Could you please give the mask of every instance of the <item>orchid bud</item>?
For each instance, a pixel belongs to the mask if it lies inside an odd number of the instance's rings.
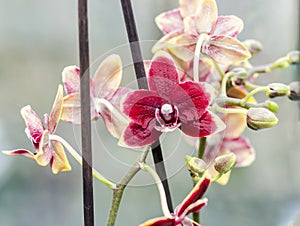
[[[278,120],[274,113],[273,113],[269,110],[265,108],[250,108],[247,113],[247,126],[252,129],[255,130],[273,127],[273,126],[277,125],[278,121]]]
[[[278,104],[275,102],[268,100],[266,100],[263,105],[264,105],[265,108],[273,112],[277,113],[279,108]]]
[[[290,93],[290,89],[289,86],[286,85],[281,83],[273,83],[268,85],[269,90],[267,92],[267,96],[271,98],[277,97],[280,96],[285,96],[289,94]]]
[[[278,59],[273,63],[273,66],[272,64],[271,69],[280,68],[280,69],[284,69],[290,66],[290,59],[286,57],[282,57]]]
[[[300,99],[300,81],[294,81],[289,84],[290,90],[290,92],[288,96],[290,100],[294,100],[299,101]]]
[[[235,154],[233,153],[229,153],[227,154],[226,154],[219,156],[215,159],[215,162],[214,167],[216,171],[222,174],[226,174],[227,172],[231,170],[232,167],[236,164],[237,160],[237,158]]]
[[[186,164],[187,168],[191,173],[195,175],[202,174],[206,169],[206,164],[202,159],[194,157],[188,156],[186,156],[185,159]]]
[[[290,64],[299,64],[300,62],[300,51],[296,50],[294,51],[293,51],[287,54],[287,56],[289,59]]]
[[[253,39],[249,39],[247,40],[246,40],[243,42],[251,54],[252,55],[254,55],[260,52],[263,48],[262,44],[258,41]]]

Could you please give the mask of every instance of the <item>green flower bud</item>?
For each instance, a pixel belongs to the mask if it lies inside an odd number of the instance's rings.
[[[280,58],[273,63],[271,67],[272,70],[276,68],[284,69],[290,66],[290,59],[287,57],[282,57]]]
[[[277,103],[269,100],[266,100],[263,105],[269,110],[276,113],[278,112],[279,107]]]
[[[217,172],[222,173],[220,174],[225,174],[229,171],[230,171],[232,167],[236,164],[237,160],[237,159],[236,155],[232,153],[227,153],[229,154],[226,154],[219,156],[215,159],[215,163],[214,166]]]
[[[273,126],[277,125],[278,121],[278,120],[274,113],[273,113],[269,110],[265,108],[250,108],[247,113],[247,126],[252,129],[255,130],[273,127]]]
[[[289,99],[293,100],[300,101],[300,81],[294,81],[289,84],[290,91],[289,96],[288,94]]]
[[[260,52],[263,48],[262,44],[258,41],[253,39],[250,39],[246,40],[243,42],[244,44],[251,54],[252,55],[254,55]]]
[[[280,83],[273,83],[268,85],[269,90],[267,92],[267,96],[271,98],[277,97],[280,96],[285,96],[289,95],[290,91],[290,87],[284,84]]]
[[[299,64],[300,62],[300,51],[296,50],[294,51],[293,51],[287,54],[287,56],[289,59],[290,64]]]
[[[194,157],[188,156],[186,156],[185,159],[186,165],[188,170],[194,175],[196,174],[197,175],[202,174],[206,169],[206,164],[202,159]]]

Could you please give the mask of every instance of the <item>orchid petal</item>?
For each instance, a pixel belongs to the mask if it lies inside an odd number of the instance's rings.
[[[239,138],[231,139],[224,139],[222,146],[223,149],[228,150],[236,155],[237,159],[236,167],[245,167],[251,165],[255,159],[255,151],[250,144],[249,140],[247,138],[241,137],[237,137]]]
[[[34,159],[34,154],[28,150],[24,149],[15,149],[17,150],[6,151],[2,151],[3,154],[11,156],[17,156],[19,155],[24,156],[28,158]]]
[[[118,88],[120,84],[122,76],[122,64],[120,56],[114,54],[109,56],[100,64],[100,65],[97,70],[93,79],[93,82],[95,94],[96,97],[110,99]]]
[[[240,136],[240,135],[244,130],[246,126],[246,115],[242,114],[226,114],[224,117],[224,121],[226,125],[225,136],[228,139],[236,138]]]
[[[66,93],[69,94],[77,92],[81,91],[80,90],[80,71],[79,67],[75,66],[67,66],[69,67],[65,67],[62,73],[62,79]]]
[[[183,61],[188,62],[192,60],[194,56],[194,49],[195,45],[187,46],[181,46],[173,45],[169,45],[168,49],[172,54],[178,58]]]
[[[178,8],[173,10],[162,13],[155,18],[155,21],[159,29],[165,34],[167,34],[174,31],[178,31],[183,32],[183,26],[182,17]]]
[[[244,26],[243,21],[239,18],[235,16],[219,16],[217,19],[216,24],[212,33],[214,34],[212,35],[224,36],[228,36],[235,37],[242,31]]]
[[[81,124],[81,110],[80,97],[80,93],[73,93],[68,95],[63,98],[63,107],[61,115],[61,120],[73,123],[74,124]],[[91,118],[92,120],[96,120],[98,118],[98,114],[96,111],[94,103],[92,97],[91,100]]]
[[[187,208],[192,204],[196,202],[201,199],[209,186],[211,181],[207,178],[203,178],[198,182],[197,183],[192,190],[178,207],[176,214],[178,217],[183,216],[184,213]]]
[[[140,226],[174,226],[175,224],[175,219],[173,218],[161,217],[157,217],[159,218],[154,218],[147,221],[139,225]]]
[[[148,127],[144,128],[140,125],[133,122],[130,123],[123,133],[120,139],[118,144],[121,146],[128,147],[136,148],[141,147],[152,144],[156,141],[157,141],[161,133],[155,129],[154,128],[155,123],[155,119],[150,122]]]
[[[218,9],[215,0],[202,0],[197,10],[195,20],[196,28],[199,34],[204,33],[208,33],[209,35],[214,26],[217,20],[218,14]]]
[[[182,17],[186,18],[185,17],[195,14],[195,13],[197,9],[199,4],[199,0],[179,0],[179,6],[180,12],[182,16]]]
[[[221,64],[232,64],[240,62],[248,59],[251,55],[247,48],[241,42],[234,38],[227,36],[213,36],[203,45],[202,50],[202,52],[210,57],[217,62]]]
[[[56,174],[59,172],[64,171],[70,171],[71,169],[71,167],[67,158],[63,147],[61,143],[57,141],[51,140],[51,146],[53,154],[53,155],[50,166],[51,166],[52,170],[53,173]]]
[[[27,105],[21,109],[21,114],[25,122],[27,128],[26,129],[26,130],[36,149],[38,148],[38,144],[40,141],[43,133],[45,129],[42,122],[40,118],[35,111],[32,110],[31,106]]]
[[[172,101],[175,106],[177,106],[180,113],[179,117],[187,121],[191,121],[199,119],[206,110],[209,104],[215,95],[215,91],[213,87],[208,84],[204,83],[198,83],[190,81],[179,84],[176,89],[173,90],[172,97]]]
[[[215,114],[208,111],[206,111],[202,116],[200,119],[195,119],[191,121],[186,120],[186,118],[180,118],[181,122],[181,126],[180,128],[184,134],[194,137],[204,137],[212,134],[217,133],[225,129],[225,125],[221,119],[216,115]]]
[[[184,33],[198,36],[199,35],[196,29],[196,27],[195,23],[196,23],[195,19],[195,15],[191,15],[193,16],[188,16],[184,18],[183,22],[184,26]]]
[[[171,32],[163,36],[160,40],[156,42],[152,48],[152,52],[155,53],[161,50],[165,50],[169,48],[170,44],[171,46],[170,40],[177,36],[179,36],[181,33],[182,32],[174,31],[172,32]]]
[[[148,81],[150,90],[155,91],[162,97],[167,99],[170,95],[172,91],[177,85],[179,82],[179,76],[175,63],[172,58],[168,53],[162,51],[155,54],[151,62]]]
[[[128,94],[122,105],[124,114],[126,115],[136,123],[140,125],[141,125],[142,128],[146,128],[151,120],[156,117],[155,116],[155,111],[156,109],[161,107],[164,103],[167,103],[167,101],[160,97],[156,92],[145,90],[138,90],[132,92]]]
[[[195,213],[199,212],[202,208],[206,206],[208,201],[207,198],[202,198],[204,199],[200,199],[193,203],[187,207],[182,215],[185,216],[186,216],[191,213]]]
[[[48,128],[50,133],[54,133],[55,130],[58,122],[59,122],[62,111],[63,105],[63,89],[61,85],[59,85],[55,100],[53,105],[52,108],[49,118],[48,123]]]
[[[45,130],[42,136],[39,147],[39,151],[36,153],[35,158],[36,161],[39,165],[44,166],[48,165],[51,160],[53,156],[53,154],[52,150],[50,146],[49,139],[49,131]]]

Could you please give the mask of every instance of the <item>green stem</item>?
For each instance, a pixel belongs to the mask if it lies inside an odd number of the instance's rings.
[[[195,82],[199,82],[199,61],[201,52],[201,48],[204,42],[208,39],[208,36],[205,32],[198,37],[198,41],[197,41],[195,50],[194,54],[193,69],[193,74],[194,80]]]
[[[53,140],[60,142],[68,151],[77,162],[81,165],[82,165],[82,158],[73,148],[70,144],[61,137],[56,135],[50,135],[50,139]],[[92,169],[92,175],[97,179],[104,184],[109,188],[111,189],[115,189],[117,185],[107,179],[103,176],[96,170],[93,167]]]
[[[242,105],[240,106],[244,106],[245,104],[251,97],[260,92],[267,92],[269,89],[269,87],[265,86],[260,86],[262,87],[258,87],[253,90],[249,93],[242,99],[241,100],[240,104]]]
[[[212,109],[213,111],[225,114],[247,114],[248,110],[247,109],[235,108],[225,108],[221,107],[217,104],[214,104],[212,107]]]
[[[203,137],[199,139],[199,145],[198,154],[198,158],[203,159],[204,154],[206,145],[206,142],[207,138],[205,137]]]
[[[226,90],[227,86],[227,83],[228,79],[234,75],[234,73],[233,72],[230,72],[226,73],[222,80],[221,87],[221,89],[220,96],[225,97],[227,96],[227,88]]]
[[[212,60],[217,71],[221,77],[223,79],[225,75],[221,69],[218,63],[213,60]]]
[[[155,170],[151,168],[151,167],[144,163],[140,163],[140,165],[141,169],[149,173],[153,178],[155,182],[158,189],[160,195],[161,205],[164,216],[170,218],[172,217],[168,207],[167,202],[165,191],[162,183],[159,176],[158,175]]]
[[[148,148],[147,150],[143,152],[139,159],[135,162],[122,179],[117,185],[115,189],[113,191],[113,197],[111,206],[108,219],[107,222],[107,226],[114,226],[117,216],[123,193],[126,187],[131,180],[141,169],[141,163],[144,163],[150,149]]]

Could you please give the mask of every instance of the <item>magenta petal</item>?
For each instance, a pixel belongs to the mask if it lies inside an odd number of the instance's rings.
[[[160,30],[165,34],[167,34],[174,31],[178,31],[183,32],[183,20],[181,15],[179,9],[173,9],[175,10],[168,11],[163,13],[159,15],[155,18],[155,21]]]
[[[34,158],[34,154],[31,152],[25,149],[15,149],[17,150],[7,151],[2,151],[2,153],[3,153],[10,156],[14,156],[21,155],[26,157],[34,159],[32,158]]]
[[[156,141],[157,141],[161,133],[155,129],[154,128],[155,120],[153,120],[148,127],[144,128],[140,125],[137,124],[133,122],[131,122],[125,130],[119,142],[120,146],[126,146],[136,148],[141,147],[152,144]]]
[[[181,126],[180,129],[187,135],[194,137],[204,137],[220,131],[224,129],[225,125],[220,118],[216,115],[208,111],[206,111],[202,116],[200,119],[190,120],[192,121],[186,121],[185,118],[180,117]]]
[[[151,120],[155,118],[155,112],[156,108],[159,108],[163,104],[167,102],[167,101],[160,97],[156,92],[145,90],[138,90],[130,93],[127,96],[123,103],[123,111],[125,115],[126,115],[137,124],[141,125],[142,128],[146,128]]]
[[[160,217],[158,218],[154,218],[147,221],[139,225],[142,226],[175,226],[175,220],[174,218]]]
[[[203,199],[201,199],[195,202],[188,206],[186,210],[185,211],[184,215],[186,216],[191,213],[196,213],[200,211],[201,209],[207,205],[207,199],[205,198]]]
[[[21,109],[21,114],[24,120],[27,127],[26,131],[32,140],[34,144],[38,144],[40,141],[43,133],[45,129],[41,120],[37,113],[31,109],[31,106],[27,105]]]
[[[206,110],[210,102],[214,95],[214,89],[209,85],[205,83],[198,83],[190,81],[179,84],[175,90],[173,90],[172,97],[172,103],[177,106],[180,113],[181,120],[187,121],[191,121],[199,119]]]
[[[220,35],[227,36],[236,37],[242,30],[244,25],[242,20],[239,18],[235,16],[219,16],[217,20],[216,24],[212,33],[215,35],[222,36]]]
[[[231,139],[227,139],[225,138],[222,144],[222,148],[224,148],[235,154],[237,158],[237,162],[235,166],[238,167],[245,167],[250,165],[255,159],[255,151],[250,144],[249,140],[247,138],[241,137],[237,137],[239,138]]]
[[[177,210],[177,216],[181,216],[190,205],[196,202],[201,199],[206,191],[210,184],[210,179],[206,178],[205,178],[201,180],[194,186],[194,188],[193,189],[180,205]]]
[[[157,92],[160,96],[165,97],[169,97],[172,91],[176,87],[179,82],[179,76],[175,63],[172,58],[168,53],[164,52],[160,51],[162,52],[159,52],[154,56],[150,66],[149,73],[149,77],[148,81],[149,85],[149,89]]]

